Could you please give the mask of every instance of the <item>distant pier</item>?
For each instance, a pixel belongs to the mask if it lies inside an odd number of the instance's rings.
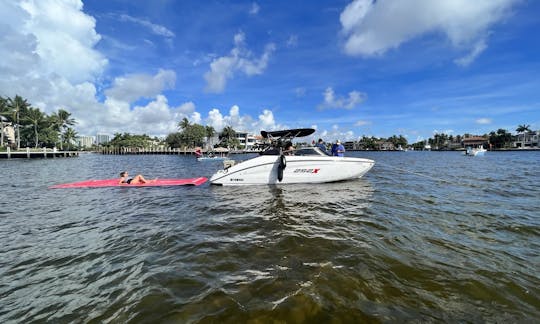
[[[126,147],[103,147],[97,152],[106,155],[195,155],[195,148],[148,148]],[[214,150],[214,153],[234,154],[253,153],[258,153],[259,151],[232,150],[222,151]],[[203,149],[200,151],[204,154],[211,152],[211,150]]]
[[[179,148],[149,148],[127,147],[102,147],[98,152],[102,154],[109,155],[150,155],[154,154],[175,155],[189,155],[194,154],[194,149],[190,148],[181,149]]]
[[[25,158],[29,159],[32,158],[52,158],[75,157],[79,157],[79,151],[59,151],[55,149],[49,149],[43,148],[43,150],[26,148],[25,150],[21,150],[13,151],[8,147],[6,152],[0,152],[0,159]]]

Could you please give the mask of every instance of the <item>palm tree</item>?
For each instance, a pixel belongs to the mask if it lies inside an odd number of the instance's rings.
[[[523,134],[522,146],[520,147],[524,148],[525,144],[525,134],[530,131],[530,125],[528,125],[522,124],[524,125],[519,125],[516,130],[519,134]]]
[[[515,130],[519,133],[522,133],[530,131],[530,125],[526,125],[522,124],[524,125],[519,125],[517,129]]]
[[[191,125],[190,124],[189,120],[185,117],[178,123],[178,127],[182,130],[188,129],[187,128]]]
[[[16,134],[17,149],[20,150],[20,117],[21,113],[25,113],[30,106],[26,99],[23,99],[20,95],[16,95],[14,99],[8,97],[8,105],[11,111],[13,119],[15,122],[17,131]]]
[[[211,126],[205,126],[205,130],[207,139],[207,143],[211,141],[211,140],[215,134],[215,129]]]
[[[29,108],[29,109],[24,119],[28,121],[32,124],[34,128],[35,142],[35,148],[37,148],[39,143],[38,130],[38,126],[44,119],[44,114],[37,108]]]
[[[0,97],[0,147],[4,147],[4,120],[9,113],[8,100],[2,97]]]
[[[66,142],[68,146],[67,149],[70,150],[70,145],[72,141],[76,138],[77,134],[77,132],[72,128],[69,127],[65,130],[64,135],[64,139]]]
[[[76,123],[75,119],[71,117],[71,113],[63,109],[59,109],[57,113],[53,113],[53,118],[55,122],[54,125],[57,130],[61,132],[61,136],[60,147],[61,151],[63,148],[63,143],[65,139],[65,135],[66,134],[62,135],[62,130],[66,133],[68,126],[72,126]]]
[[[236,139],[236,133],[234,129],[230,126],[226,126],[222,131],[220,136],[220,140],[225,140],[227,147],[231,147],[236,143],[233,143],[234,139]]]

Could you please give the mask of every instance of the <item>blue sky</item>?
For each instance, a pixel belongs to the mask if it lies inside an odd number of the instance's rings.
[[[225,126],[253,132],[286,128],[315,127],[318,136],[327,139],[355,139],[364,135],[382,137],[404,134],[411,143],[431,137],[435,132],[451,134],[481,134],[501,128],[514,132],[519,124],[528,124],[533,129],[540,129],[540,54],[540,2],[521,0],[460,0],[254,1],[84,1],[70,0],[0,1],[0,55],[6,59],[0,65],[0,94],[4,96],[22,95],[34,105],[49,113],[60,108],[69,110],[78,121],[76,128],[80,135],[125,132],[163,136],[176,130],[177,123],[183,118],[221,130]]]

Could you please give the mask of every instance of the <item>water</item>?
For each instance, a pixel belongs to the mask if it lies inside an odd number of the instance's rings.
[[[204,322],[311,322],[532,322],[540,318],[540,168],[540,152],[489,152],[483,157],[465,157],[455,152],[351,152],[347,154],[375,159],[378,164],[359,181],[317,185],[218,187],[205,184],[199,187],[111,188],[50,190],[48,185],[91,179],[116,177],[121,170],[162,178],[208,177],[222,165],[218,162],[196,162],[192,156],[105,156],[86,153],[77,158],[30,160],[0,160],[2,179],[0,206],[0,323],[21,322]]]

